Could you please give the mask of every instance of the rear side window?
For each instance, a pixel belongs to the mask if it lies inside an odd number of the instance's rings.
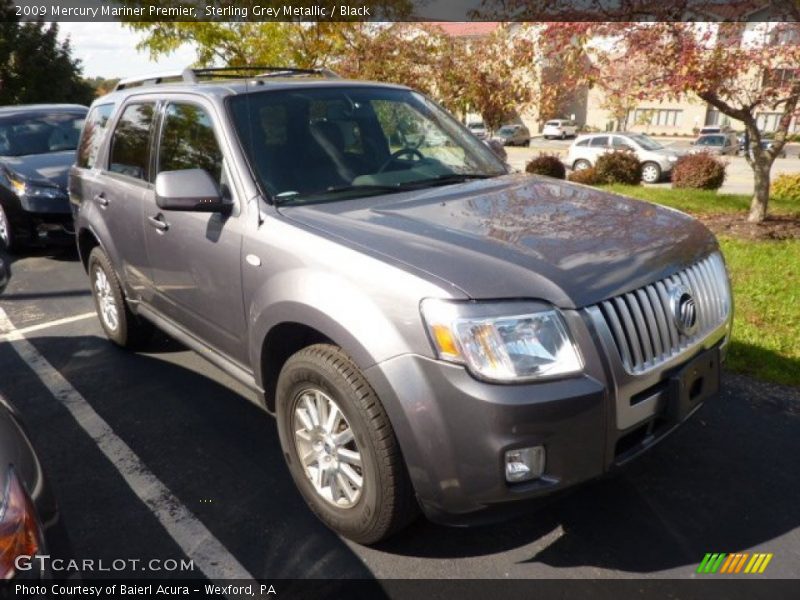
[[[576,146],[583,147],[587,147],[589,144],[590,139],[585,139],[576,143]]]
[[[93,168],[96,161],[98,152],[106,133],[109,119],[113,113],[114,105],[110,103],[96,106],[92,108],[86,119],[78,147],[77,163],[79,167],[86,168]]]
[[[609,143],[609,138],[606,136],[596,137],[591,139],[590,144],[591,147],[607,147]]]
[[[154,115],[154,103],[141,103],[128,105],[125,109],[118,122],[112,138],[109,165],[110,171],[146,181],[148,177],[149,149],[150,134],[152,127]]]
[[[158,172],[191,169],[202,169],[208,172],[217,182],[221,182],[223,156],[213,130],[213,124],[208,114],[203,108],[190,104],[173,103],[168,106],[164,123],[159,151]]]

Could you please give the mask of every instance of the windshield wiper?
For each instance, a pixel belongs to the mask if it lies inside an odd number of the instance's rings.
[[[330,195],[337,196],[355,192],[366,192],[368,193],[379,192],[389,193],[403,191],[399,184],[387,185],[380,185],[368,184],[366,185],[349,185],[337,186],[315,192],[304,194],[285,192],[274,197],[280,205],[285,205],[293,203],[306,201],[321,202],[335,199],[326,197]]]
[[[440,175],[435,177],[411,181],[400,184],[403,189],[413,189],[419,187],[426,187],[434,185],[446,185],[450,184],[461,183],[472,180],[490,179],[498,175],[476,174],[463,174],[453,173]]]

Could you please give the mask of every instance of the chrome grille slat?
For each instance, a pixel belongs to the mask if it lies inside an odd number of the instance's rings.
[[[614,341],[624,368],[632,374],[642,373],[674,357],[721,325],[728,316],[730,304],[727,276],[721,256],[715,253],[675,274],[637,289],[603,301],[596,306]],[[679,332],[674,321],[670,304],[670,286],[685,285],[695,298],[697,315],[697,330],[690,335]]]

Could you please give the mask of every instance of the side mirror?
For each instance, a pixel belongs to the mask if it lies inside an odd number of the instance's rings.
[[[10,279],[11,274],[10,265],[10,261],[0,247],[0,295],[4,291]]]
[[[187,169],[175,171],[166,171],[159,173],[156,179],[156,205],[163,210],[217,213],[230,212],[231,204],[224,201],[216,182],[207,171],[200,169]]]

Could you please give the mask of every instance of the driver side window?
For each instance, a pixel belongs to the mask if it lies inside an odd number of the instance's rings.
[[[212,120],[203,108],[190,104],[173,103],[168,106],[162,131],[158,160],[158,172],[189,169],[202,169],[208,172],[222,188],[223,157],[214,132]]]

